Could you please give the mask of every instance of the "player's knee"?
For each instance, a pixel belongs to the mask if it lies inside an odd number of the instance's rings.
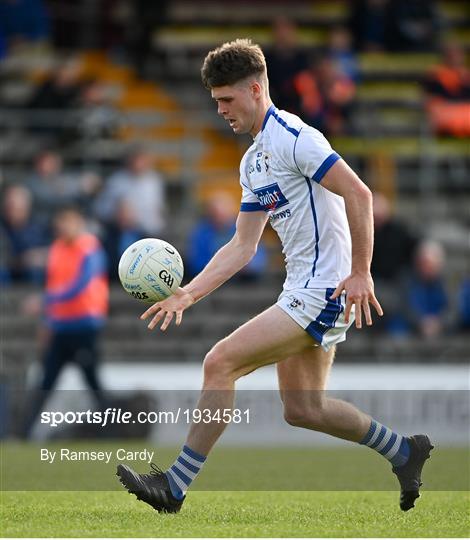
[[[226,349],[222,343],[218,343],[212,348],[206,356],[203,363],[204,375],[204,381],[212,381],[216,379],[228,379],[233,378],[233,370]]]
[[[324,411],[323,407],[320,403],[314,405],[310,404],[300,405],[286,405],[284,411],[284,418],[287,423],[295,427],[299,427],[316,430],[321,430],[324,424]]]

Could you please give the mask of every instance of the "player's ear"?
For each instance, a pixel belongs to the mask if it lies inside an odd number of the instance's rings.
[[[260,83],[256,80],[254,80],[251,84],[250,88],[252,96],[256,99],[260,99],[259,98],[262,94],[262,88]]]

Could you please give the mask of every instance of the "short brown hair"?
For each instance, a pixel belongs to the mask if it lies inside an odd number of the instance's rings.
[[[231,42],[227,42],[207,54],[201,69],[201,75],[204,86],[208,89],[227,85],[231,85],[252,75],[261,75],[266,73],[266,63],[264,55],[259,45],[255,44],[249,39],[238,39]]]

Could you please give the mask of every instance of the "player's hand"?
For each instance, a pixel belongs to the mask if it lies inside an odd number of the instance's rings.
[[[364,313],[366,323],[368,326],[372,325],[372,319],[369,304],[372,304],[379,315],[383,316],[383,311],[374,293],[374,284],[370,273],[361,274],[353,273],[342,281],[331,296],[333,300],[339,297],[344,290],[346,294],[345,322],[349,323],[350,314],[352,306],[355,305],[355,319],[357,328],[362,328],[362,313]]]
[[[182,320],[183,311],[192,305],[195,301],[192,295],[183,288],[179,287],[173,295],[166,299],[156,303],[143,313],[140,318],[145,320],[154,314],[154,316],[148,325],[149,330],[153,330],[162,318],[163,322],[161,325],[161,330],[165,331],[175,316],[176,316],[175,324],[179,326]]]

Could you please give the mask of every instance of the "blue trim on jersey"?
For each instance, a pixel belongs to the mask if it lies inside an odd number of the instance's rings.
[[[316,267],[319,255],[319,236],[317,220],[316,212],[314,203],[312,187],[309,179],[306,176],[305,179],[308,185],[310,202],[312,211],[313,219],[315,227],[315,256],[312,268],[312,279],[315,275]]]
[[[291,127],[281,118],[280,118],[278,114],[273,110],[270,114],[276,119],[278,123],[284,127],[287,131],[293,134],[296,138],[300,135],[300,131],[295,129]]]
[[[274,105],[271,105],[266,113],[262,126],[261,131],[263,131],[268,120],[270,115],[274,113],[275,109]]]
[[[261,131],[263,131],[265,127],[270,116],[276,119],[277,122],[284,127],[287,131],[291,133],[297,138],[301,132],[293,128],[288,125],[276,112],[276,108],[272,104],[266,114],[262,126]]]
[[[260,211],[264,211],[263,207],[257,202],[253,202],[251,203],[241,203],[240,210],[240,211],[249,212]]]
[[[341,158],[336,152],[331,153],[323,162],[320,166],[315,173],[312,178],[315,182],[320,183],[323,178],[328,171],[335,162]]]
[[[338,318],[343,309],[340,297],[333,300],[330,298],[335,289],[327,287],[325,297],[327,303],[324,309],[319,314],[316,319],[309,324],[305,329],[317,342],[321,344],[324,336],[328,330],[334,328]]]

